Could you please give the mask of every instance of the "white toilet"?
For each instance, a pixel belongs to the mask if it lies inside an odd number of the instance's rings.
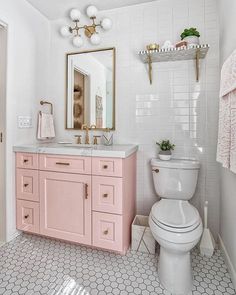
[[[153,205],[149,218],[149,223],[153,236],[160,245],[160,255],[158,265],[158,274],[160,282],[164,288],[174,294],[188,294],[192,288],[192,271],[191,266],[190,251],[199,241],[203,230],[201,218],[197,209],[187,201],[192,198],[196,188],[198,173],[200,166],[200,162],[189,160],[174,159],[169,161],[164,161],[156,159],[152,159],[151,164],[155,189],[158,196],[162,199]]]

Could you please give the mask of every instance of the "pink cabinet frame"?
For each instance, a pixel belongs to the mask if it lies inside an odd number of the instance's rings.
[[[16,185],[17,207],[17,228],[21,230],[92,246],[125,254],[130,245],[131,229],[131,225],[135,215],[136,181],[136,153],[124,159],[116,158],[72,156],[26,153],[16,153]]]

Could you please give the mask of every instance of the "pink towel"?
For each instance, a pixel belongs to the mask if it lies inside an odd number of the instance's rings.
[[[232,172],[236,173],[236,49],[231,55],[225,62],[222,68],[221,75],[220,95],[219,118],[218,146],[217,147],[217,161],[221,163],[223,167],[230,169]]]

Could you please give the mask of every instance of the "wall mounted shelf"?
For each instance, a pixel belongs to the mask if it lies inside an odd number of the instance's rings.
[[[139,54],[140,57],[143,62],[148,64],[149,76],[150,84],[152,84],[152,63],[157,62],[182,61],[180,60],[196,60],[196,80],[199,81],[199,61],[200,59],[204,59],[210,47],[209,44],[205,44],[201,45],[197,45],[193,47],[186,47],[169,49],[149,50],[140,51]]]

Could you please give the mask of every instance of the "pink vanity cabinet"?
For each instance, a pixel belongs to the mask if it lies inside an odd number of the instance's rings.
[[[94,157],[47,154],[27,153],[16,152],[16,182],[17,216],[17,228],[22,231],[34,233],[100,248],[111,250],[122,253],[126,252],[130,244],[131,224],[135,214],[136,174],[136,152],[125,158]]]

